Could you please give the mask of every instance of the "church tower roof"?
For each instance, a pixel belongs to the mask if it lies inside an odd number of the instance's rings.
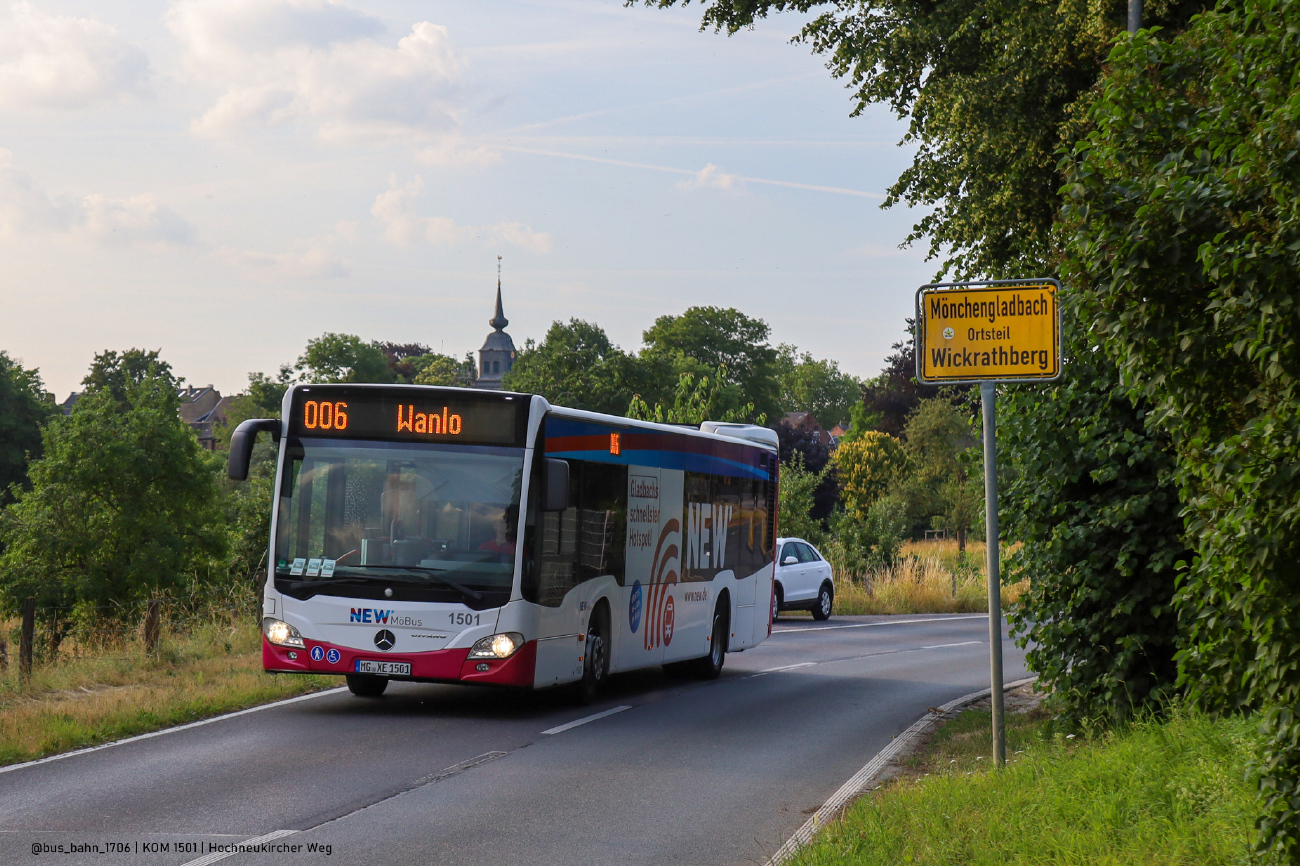
[[[489,324],[497,331],[502,331],[509,323],[503,312],[500,275],[499,274],[498,279],[495,312],[493,318],[489,320]]]
[[[494,330],[488,334],[482,347],[479,351],[479,373],[474,387],[489,390],[496,390],[500,388],[501,377],[510,370],[517,356],[516,349],[511,338],[504,330],[508,323],[503,311],[500,271],[500,256],[498,256],[498,281],[494,316],[488,321]]]

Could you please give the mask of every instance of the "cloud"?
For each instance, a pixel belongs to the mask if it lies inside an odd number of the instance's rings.
[[[482,168],[501,160],[501,152],[484,146],[469,146],[457,135],[453,134],[446,137],[435,145],[421,149],[416,155],[417,162],[432,165],[445,165],[466,166]]]
[[[24,233],[48,232],[77,234],[110,244],[152,243],[172,245],[187,245],[195,242],[195,228],[174,211],[148,193],[125,199],[117,199],[92,193],[80,199],[71,196],[51,194],[32,176],[15,168],[11,152],[0,148],[0,237],[11,237]]]
[[[140,195],[127,199],[113,199],[93,193],[85,198],[82,205],[83,215],[82,229],[91,236],[103,241],[118,243],[149,242],[182,245],[193,243],[196,233],[195,228],[167,206],[158,202],[151,194]]]
[[[456,81],[463,66],[443,26],[419,21],[393,47],[377,40],[386,31],[378,18],[326,0],[177,0],[166,15],[166,24],[186,51],[188,67],[200,80],[219,90],[215,103],[191,125],[195,133],[208,136],[228,136],[253,128],[298,122],[324,139],[367,137],[385,139],[433,140],[459,127]]]
[[[397,246],[406,246],[418,238],[436,245],[453,246],[479,241],[486,245],[506,243],[540,254],[547,254],[553,246],[549,233],[535,231],[530,227],[518,222],[503,222],[493,226],[461,226],[450,217],[420,217],[413,203],[423,189],[423,180],[419,176],[400,186],[395,175],[390,178],[389,188],[378,194],[371,208],[371,213],[383,228],[383,238]]]
[[[737,176],[724,173],[714,163],[709,163],[689,179],[677,183],[676,186],[681,189],[716,188],[728,190],[738,190],[744,188],[744,181]]]
[[[0,109],[35,108],[77,109],[107,100],[124,93],[142,93],[148,88],[149,61],[142,51],[124,41],[115,28],[94,19],[44,13],[26,2],[10,4],[7,14],[0,12]]]
[[[325,280],[346,278],[352,274],[352,264],[338,255],[335,248],[358,240],[358,222],[342,220],[335,224],[333,230],[322,235],[297,241],[289,252],[271,253],[228,246],[223,246],[214,254],[217,259],[261,281],[270,282],[289,280]]]
[[[218,257],[227,264],[265,281],[339,279],[351,275],[351,266],[332,251],[326,243],[314,242],[306,245],[304,249],[280,254],[273,254],[224,246],[217,253]]]

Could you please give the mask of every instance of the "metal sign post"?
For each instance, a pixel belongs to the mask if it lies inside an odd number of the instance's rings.
[[[988,592],[993,742],[993,759],[997,766],[1005,765],[1005,739],[1003,681],[1002,628],[1000,589],[1000,562],[997,494],[995,382],[980,382],[984,431],[983,446],[985,473],[986,518],[986,555],[988,578]]]
[[[996,382],[1049,382],[1058,379],[1061,373],[1059,283],[1052,279],[923,285],[916,295],[916,360],[918,381],[927,384],[979,384],[981,393],[986,507],[986,530],[993,748],[995,766],[1005,765],[1005,743],[999,534],[997,500]]]

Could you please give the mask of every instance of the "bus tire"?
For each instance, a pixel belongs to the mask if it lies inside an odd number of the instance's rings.
[[[579,704],[584,705],[591,703],[604,686],[608,678],[609,668],[609,619],[608,606],[602,603],[596,607],[588,623],[583,656],[583,668],[582,677],[576,685],[576,699]]]
[[[345,678],[349,690],[355,697],[378,698],[384,693],[389,681],[386,677],[362,674],[347,674]]]
[[[821,587],[813,608],[812,613],[814,620],[821,621],[828,620],[831,616],[833,605],[833,587],[828,583],[823,583]]]
[[[689,662],[691,674],[698,679],[707,680],[717,679],[720,675],[724,664],[728,641],[728,620],[725,610],[720,606],[715,610],[709,654]]]

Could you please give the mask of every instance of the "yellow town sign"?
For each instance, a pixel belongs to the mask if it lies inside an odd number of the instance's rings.
[[[1059,285],[1054,279],[991,284],[936,284],[923,287],[917,292],[917,371],[919,380],[926,383],[956,383],[990,381],[1051,381],[1060,376],[1060,321],[1057,300]]]

